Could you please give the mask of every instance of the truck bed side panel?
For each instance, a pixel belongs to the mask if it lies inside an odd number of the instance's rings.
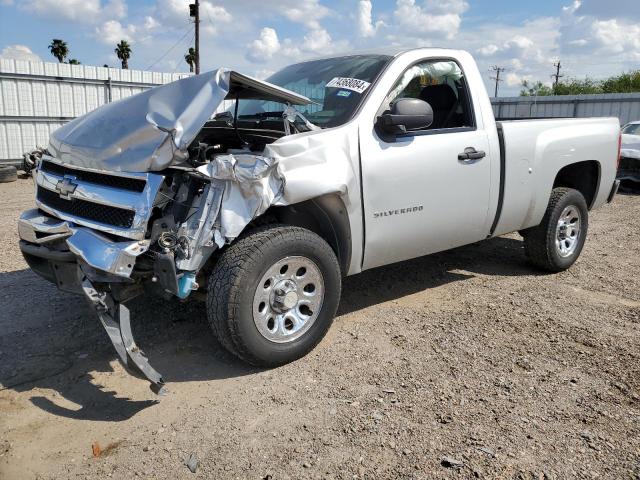
[[[587,119],[535,120],[501,122],[504,138],[506,153],[504,199],[502,211],[494,234],[498,235],[538,225],[543,218],[556,176],[563,167],[574,163],[591,160],[598,161],[600,173],[599,184],[595,199],[591,208],[596,208],[605,203],[616,175],[619,122],[617,118],[589,118]]]

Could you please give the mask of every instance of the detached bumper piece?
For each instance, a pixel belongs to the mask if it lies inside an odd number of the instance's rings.
[[[86,277],[82,282],[82,287],[87,298],[94,307],[100,320],[113,344],[122,364],[127,368],[137,370],[151,383],[150,387],[153,392],[159,395],[163,395],[167,393],[164,381],[160,373],[155,370],[149,363],[147,358],[134,341],[130,323],[130,313],[128,308],[122,303],[115,301],[110,293],[98,290]]]
[[[124,302],[141,293],[141,287],[129,278],[136,258],[148,249],[148,241],[131,241],[115,242],[101,234],[49,216],[37,210],[29,210],[22,215],[19,222],[20,248],[26,261],[34,271],[47,280],[54,283],[62,290],[85,295],[94,308],[118,354],[119,359],[125,367],[141,374],[150,382],[152,391],[160,395],[167,393],[161,374],[151,367],[147,358],[134,341],[130,323],[130,313]],[[106,291],[96,286],[109,284],[111,289]]]

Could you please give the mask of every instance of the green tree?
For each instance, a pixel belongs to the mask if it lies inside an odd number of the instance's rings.
[[[593,94],[616,93],[627,93],[640,92],[640,70],[637,70],[610,77],[604,80],[595,80],[588,77],[584,79],[568,79],[559,83],[552,88],[546,86],[540,82],[532,83],[525,81],[522,84],[521,96],[527,96],[538,95],[542,96],[551,95],[578,95]]]
[[[522,83],[522,88],[519,96],[546,96],[553,95],[553,89],[539,81],[535,83],[530,83],[526,79]]]
[[[625,93],[640,92],[640,70],[636,70],[628,73],[625,73],[616,77],[612,77],[602,82],[602,89],[603,93]]]
[[[187,54],[184,57],[186,62],[189,66],[190,68],[190,72],[194,72],[195,60],[195,48],[191,47],[190,47]]]
[[[65,59],[69,53],[68,47],[66,42],[60,39],[53,39],[49,47],[51,54],[60,62],[58,63],[63,63]]]
[[[597,94],[602,93],[601,82],[588,78],[582,79],[570,79],[566,81],[560,82],[558,84],[554,89],[554,95],[574,95]]]
[[[132,52],[131,48],[129,44],[126,40],[121,40],[117,45],[115,49],[115,53],[122,63],[122,69],[128,69],[128,61],[130,57]]]
[[[80,61],[74,58],[75,59],[70,59],[68,63],[72,65],[80,65],[81,63]]]

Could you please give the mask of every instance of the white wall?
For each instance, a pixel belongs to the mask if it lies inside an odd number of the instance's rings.
[[[51,132],[70,119],[84,114],[108,102],[107,79],[112,79],[111,96],[113,101],[138,93],[153,86],[171,82],[189,75],[182,73],[169,73],[134,70],[126,70],[85,65],[74,65],[44,62],[33,62],[0,58],[0,162],[11,160],[20,160],[23,153],[33,150],[37,146],[46,146]]]

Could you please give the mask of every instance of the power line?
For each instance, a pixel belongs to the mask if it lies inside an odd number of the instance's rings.
[[[172,73],[176,73],[181,64],[181,60],[183,60],[184,52],[180,52],[178,59]],[[189,38],[188,46],[190,46],[194,40],[195,35],[196,34],[192,35],[190,39]]]
[[[166,57],[179,43],[183,41],[186,36],[190,33],[191,33],[191,28],[189,27],[182,37],[172,46],[166,51],[162,54],[162,56],[152,63],[145,70],[149,70],[158,63]]]
[[[498,93],[499,83],[503,81],[504,80],[500,79],[500,74],[505,71],[506,71],[506,68],[500,67],[496,65],[495,65],[491,67],[491,71],[495,72],[495,76],[489,77],[493,80],[495,80],[495,92],[494,97],[496,98],[498,97]]]

